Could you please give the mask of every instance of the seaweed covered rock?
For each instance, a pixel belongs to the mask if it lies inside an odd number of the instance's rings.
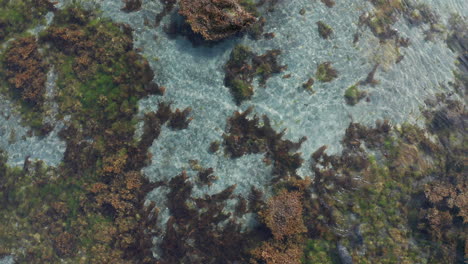
[[[57,77],[57,94],[58,120],[68,115],[65,127],[59,135],[67,144],[62,165],[52,174],[36,168],[25,168],[21,178],[17,177],[17,183],[28,188],[22,191],[14,182],[8,183],[11,191],[22,194],[10,200],[20,209],[0,212],[2,225],[9,223],[9,219],[18,219],[23,225],[4,235],[3,229],[0,243],[15,252],[19,263],[57,263],[61,260],[73,263],[88,262],[88,258],[97,263],[155,263],[151,251],[153,237],[158,229],[155,224],[158,211],[153,204],[145,205],[146,193],[155,187],[139,172],[149,158],[148,149],[159,134],[161,126],[172,118],[173,127],[182,128],[190,122],[185,119],[188,110],[172,112],[169,106],[161,104],[157,113],[145,114],[143,132],[140,140],[135,140],[135,116],[138,110],[137,100],[150,94],[160,94],[164,89],[151,82],[154,75],[147,61],[133,49],[133,42],[130,28],[98,16],[95,12],[82,10],[77,4],[56,12],[50,27],[40,33],[38,44],[33,37],[23,44],[12,47],[12,51],[18,50],[17,55],[7,56],[7,60],[18,61],[22,63],[6,63],[13,70],[22,69],[24,63],[28,67],[40,65],[37,60],[27,61],[38,56],[38,46],[42,49],[46,60],[55,66]],[[32,71],[30,78],[40,81],[46,71]],[[34,234],[39,243],[28,242],[24,233]],[[16,249],[26,245],[27,249],[16,254]],[[17,78],[16,83],[22,84],[23,78]]]
[[[2,0],[0,2],[0,42],[14,34],[22,32],[40,22],[48,11],[54,11],[55,9],[53,3],[47,0],[18,0],[14,1]]]
[[[325,152],[326,146],[319,149],[312,155],[312,168],[315,173],[313,188],[317,194],[307,203],[312,210],[304,212],[305,218],[315,219],[315,224],[306,227],[322,239],[316,240],[305,255],[306,263],[317,263],[324,259],[332,259],[339,255],[343,259],[341,251],[344,247],[354,262],[403,263],[461,263],[467,254],[463,252],[467,239],[466,235],[467,203],[467,182],[463,170],[464,155],[466,148],[463,143],[465,111],[461,103],[440,95],[432,102],[427,103],[436,109],[425,111],[428,130],[409,124],[404,124],[394,127],[388,122],[378,122],[373,129],[354,123],[350,124],[343,140],[344,150],[341,155],[328,156]],[[335,230],[346,230],[344,234]]]
[[[49,44],[47,51],[50,55],[50,61],[57,66],[58,72],[57,85],[61,99],[58,104],[61,115],[70,114],[75,125],[84,129],[86,136],[93,136],[99,134],[103,126],[109,128],[115,123],[120,123],[120,129],[128,125],[132,115],[137,111],[137,100],[146,95],[159,93],[158,87],[152,81],[154,75],[147,61],[133,50],[133,41],[130,29],[126,26],[112,23],[108,21],[100,20],[94,13],[77,8],[72,7],[57,13],[51,26],[40,35],[40,42]],[[126,133],[112,133],[116,137]]]
[[[37,105],[39,106],[43,103],[44,99],[46,76],[48,68],[47,64],[43,60],[43,56],[39,53],[37,43],[35,37],[32,36],[19,39],[13,42],[10,48],[6,51],[4,63],[5,64],[6,72],[5,76],[14,91],[19,93],[22,100],[33,105]]]
[[[258,264],[258,263],[275,264],[300,264],[303,253],[303,251],[300,245],[293,243],[270,242],[268,243],[264,243],[261,247],[257,248],[252,251],[253,260],[251,260],[251,263]]]
[[[205,40],[212,41],[220,40],[227,37],[242,31],[248,27],[256,21],[255,17],[244,9],[237,0],[181,0],[179,4],[180,8],[179,13],[184,16],[194,32],[202,35]]]
[[[279,194],[275,196],[268,201],[266,210],[260,214],[276,240],[280,240],[288,236],[294,235],[306,232],[307,230],[303,223],[302,214],[303,209],[302,204],[302,195],[298,192],[289,192],[285,190],[281,190]]]

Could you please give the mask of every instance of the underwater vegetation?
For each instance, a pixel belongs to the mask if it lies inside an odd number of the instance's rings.
[[[233,116],[228,119],[227,131],[223,136],[224,151],[233,158],[237,158],[246,154],[259,153],[265,153],[265,163],[274,165],[273,174],[279,178],[298,177],[296,171],[301,165],[303,161],[300,153],[293,153],[298,150],[303,142],[308,138],[302,137],[297,143],[282,139],[284,131],[278,133],[271,127],[270,122],[267,116],[262,116],[263,125],[260,125],[260,119],[255,115],[251,120],[246,117],[254,110],[250,108],[243,112],[235,112]]]
[[[334,7],[336,3],[335,2],[334,0],[321,0],[321,2],[327,6],[329,8],[330,8]]]
[[[328,155],[326,145],[313,152],[310,164],[299,150],[307,139],[306,135],[296,142],[286,139],[285,130],[276,131],[267,115],[255,116],[253,107],[233,112],[226,120],[226,127],[221,136],[208,147],[210,153],[236,159],[249,154],[264,154],[263,162],[273,168],[265,193],[254,187],[247,194],[237,194],[235,184],[213,194],[196,195],[196,189],[208,188],[219,179],[214,168],[202,168],[195,160],[190,163],[192,172],[181,171],[168,180],[150,182],[141,170],[150,163],[151,155],[148,150],[166,128],[176,133],[190,128],[197,113],[192,108],[176,109],[163,96],[166,89],[152,81],[159,78],[146,59],[134,48],[132,30],[128,25],[115,23],[75,4],[58,11],[48,1],[2,1],[0,12],[10,13],[0,18],[0,32],[13,40],[6,42],[1,59],[1,75],[8,90],[7,96],[22,107],[21,114],[33,129],[41,130],[47,109],[43,108],[46,74],[53,68],[57,75],[57,119],[65,124],[59,136],[68,144],[62,162],[57,168],[26,158],[22,168],[8,166],[6,153],[0,153],[0,256],[13,255],[17,263],[248,263],[256,264],[346,263],[463,263],[468,256],[468,183],[466,175],[466,107],[454,94],[440,94],[425,101],[424,126],[377,121],[373,127],[351,122],[341,142],[342,152]],[[254,29],[261,37],[263,24],[258,7],[274,6],[275,1],[179,1],[180,11],[195,33],[212,42]],[[277,61],[281,50],[269,50],[263,55],[256,54],[247,46],[237,45],[224,66],[225,82],[239,105],[254,94],[253,80],[258,77],[260,86],[265,87],[270,76],[287,69]],[[364,23],[392,49],[404,42],[391,28],[395,16],[402,14],[415,23],[430,24],[433,32],[437,31],[437,20],[425,6],[411,6],[404,1],[371,1],[376,10],[362,18]],[[448,45],[460,54],[458,68],[453,85],[461,96],[466,89],[466,52],[461,44],[466,37],[462,21],[454,15]],[[384,64],[378,62],[366,78],[345,89],[344,96],[348,105],[355,105],[367,95],[360,86],[376,84],[375,71]],[[318,65],[315,76],[303,84],[304,89],[312,91],[314,81],[331,82],[339,76],[330,61]],[[168,219],[163,226],[158,222],[162,209],[146,199],[150,191],[165,194],[159,188],[166,190]],[[156,110],[144,113],[138,112],[138,100],[151,95],[161,96]],[[54,11],[53,22],[36,36],[24,32],[40,22],[47,11]],[[177,4],[173,1],[164,1],[163,10],[156,17],[156,25]],[[124,12],[133,12],[140,9],[142,1],[124,0]],[[296,171],[302,166],[309,166],[314,175],[302,178]],[[257,222],[253,228],[246,228],[245,220],[249,216]],[[21,26],[13,27],[15,19],[23,19]],[[331,9],[335,1],[321,0]],[[331,34],[323,24],[324,39]]]
[[[260,86],[265,87],[267,81],[272,74],[278,74],[285,70],[287,66],[279,64],[277,57],[281,54],[281,50],[270,50],[262,55],[257,55],[248,47],[241,45],[237,45],[233,49],[227,62],[224,67],[225,75],[224,84],[230,89],[237,104],[241,104],[245,100],[249,100],[253,95],[254,91],[252,83],[254,78],[258,76]]]
[[[315,75],[317,80],[321,82],[330,82],[334,80],[334,79],[338,77],[338,72],[332,67],[332,63],[330,62],[325,62],[318,65],[317,68]]]
[[[44,105],[46,75],[50,67],[44,61],[43,55],[39,54],[37,41],[34,36],[26,36],[13,41],[6,50],[0,63],[4,69],[0,75],[3,78],[7,81],[8,92],[16,103],[20,105],[21,110],[27,123],[34,129],[40,130],[43,125],[43,117],[41,113],[45,110]],[[42,129],[41,134],[47,134],[46,130]]]
[[[368,94],[364,91],[359,90],[358,85],[359,84],[355,84],[346,89],[344,96],[347,104],[350,105],[354,105],[356,104]]]
[[[463,159],[458,147],[448,149],[444,139],[447,135],[438,132],[434,134],[439,141],[434,142],[427,137],[427,132],[416,126],[405,124],[395,129],[386,122],[377,124],[375,129],[366,128],[358,124],[351,124],[346,133],[343,143],[346,147],[341,156],[329,156],[325,154],[325,148],[320,149],[312,156],[317,165],[312,165],[316,176],[312,184],[318,196],[313,204],[319,209],[319,217],[328,230],[315,223],[314,228],[324,236],[332,230],[337,249],[341,245],[346,247],[354,262],[363,263],[457,263],[463,259],[466,242],[466,227],[463,218],[466,202],[460,195],[467,192],[460,167],[453,165]],[[443,112],[443,121],[453,114],[456,120],[467,114],[460,108],[448,114],[445,109],[456,102],[448,100],[448,105],[439,110],[428,113],[428,123],[437,122],[434,118]],[[458,201],[447,207],[438,207],[442,212],[435,211],[433,204],[450,196],[437,179],[446,179],[451,178],[452,201]],[[458,122],[452,128],[450,134],[455,140],[463,135],[463,125]],[[328,257],[340,253],[333,244],[321,246],[330,250],[321,256]],[[366,154],[361,145],[378,152],[373,155]],[[306,252],[305,259],[318,261],[313,254]],[[441,234],[445,231],[450,238],[441,239]],[[432,221],[433,230],[424,227]],[[445,229],[442,223],[446,223],[449,228]],[[449,212],[450,208],[458,208]],[[310,249],[314,253],[315,247]]]
[[[10,48],[6,51],[4,63],[6,70],[5,76],[8,82],[15,92],[20,95],[20,98],[31,105],[40,107],[44,99],[45,86],[47,67],[38,51],[37,43],[33,36],[21,38],[12,43]]]
[[[214,41],[222,39],[239,32],[248,27],[255,22],[255,17],[244,9],[237,0],[183,0],[179,2],[180,8],[179,13],[185,17],[187,22],[195,33],[201,34],[205,40]]]
[[[157,210],[154,205],[144,206],[146,193],[154,188],[139,171],[145,164],[148,157],[147,150],[159,134],[160,126],[169,121],[172,129],[184,129],[191,120],[187,117],[189,110],[177,110],[173,113],[169,105],[161,104],[158,113],[148,113],[144,118],[143,135],[139,141],[133,140],[137,99],[149,94],[162,94],[164,90],[152,82],[153,74],[146,61],[133,50],[131,33],[128,28],[97,17],[92,12],[74,6],[56,12],[51,26],[39,35],[39,42],[35,42],[33,37],[20,41],[33,56],[37,44],[43,46],[44,58],[57,69],[58,79],[57,84],[59,97],[57,101],[61,119],[69,115],[66,128],[59,135],[68,143],[63,162],[58,168],[44,170],[38,165],[26,165],[20,172],[2,174],[3,193],[12,199],[14,207],[3,208],[2,250],[12,252],[19,263],[56,263],[62,258],[77,263],[91,259],[100,263],[124,263],[130,262],[149,263],[151,259],[152,236],[157,232],[154,222],[157,218]],[[39,64],[30,56],[23,56],[33,62],[28,67]],[[27,252],[18,250],[25,245],[29,245]],[[32,244],[27,242],[32,234],[35,238]],[[25,175],[15,180],[16,174]],[[18,220],[22,225],[13,227]],[[12,56],[7,59],[16,59]]]
[[[44,21],[44,15],[49,11],[54,11],[54,4],[46,0],[20,0],[16,1],[2,0],[0,2],[0,41],[6,40],[15,34],[19,34],[32,27]]]
[[[171,37],[182,35],[186,37],[196,46],[200,45],[211,46],[216,44],[225,39],[246,34],[251,38],[255,40],[275,38],[274,32],[264,33],[264,27],[267,21],[266,18],[267,14],[274,11],[275,4],[280,0],[198,0],[196,1],[180,1],[178,4],[178,14],[185,18],[181,20],[173,16],[169,25],[164,25],[164,31]],[[165,16],[176,6],[176,0],[162,1],[164,8],[156,17],[156,26],[159,26],[162,19]]]
[[[315,81],[315,79],[311,77],[311,78],[308,79],[307,82],[303,83],[302,86],[304,89],[312,93],[316,92],[313,89],[313,85]]]
[[[324,39],[328,39],[333,33],[333,29],[328,25],[321,21],[318,21],[317,24],[319,35]]]

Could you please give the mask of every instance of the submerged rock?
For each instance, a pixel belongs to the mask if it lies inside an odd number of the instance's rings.
[[[212,41],[220,40],[237,33],[254,23],[256,19],[253,15],[249,13],[239,4],[237,0],[182,0],[180,3],[180,9],[179,13],[184,16],[194,32],[201,34],[205,40]]]

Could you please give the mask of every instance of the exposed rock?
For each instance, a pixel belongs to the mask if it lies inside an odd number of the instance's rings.
[[[337,245],[338,253],[340,260],[342,264],[353,264],[353,261],[351,256],[348,250],[342,244],[338,242]]]

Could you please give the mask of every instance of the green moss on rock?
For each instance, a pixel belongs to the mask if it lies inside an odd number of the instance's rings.
[[[44,15],[49,11],[54,10],[53,4],[46,0],[17,0],[13,1],[5,0],[0,0],[0,42],[11,37],[15,34],[23,32],[39,23],[43,22]]]

